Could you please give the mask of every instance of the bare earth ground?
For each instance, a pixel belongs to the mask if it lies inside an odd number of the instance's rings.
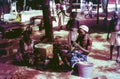
[[[96,24],[96,20],[94,18],[93,20],[87,19],[87,21],[84,20],[84,19],[79,22],[82,24],[86,24],[90,26],[90,36],[92,37],[93,41],[92,51],[89,55],[88,60],[89,61],[93,63],[94,63],[92,75],[92,79],[99,79],[96,77],[104,76],[108,79],[120,79],[120,63],[116,63],[115,59],[116,55],[116,51],[114,50],[113,60],[108,60],[109,56],[109,44],[107,40],[106,39],[107,34],[106,31],[107,27],[104,25],[104,21],[102,20],[101,19],[99,24]],[[3,63],[8,64],[12,64],[11,62],[13,61],[14,57],[10,58],[12,57],[6,56],[1,56],[0,59],[1,64],[0,65],[0,79],[5,79],[6,75],[7,76],[11,77],[11,74],[14,74],[16,70],[18,70],[17,72],[23,72],[22,74],[17,73],[16,75],[22,76],[20,75],[26,76],[24,75],[28,76],[26,78],[21,77],[20,79],[32,79],[33,76],[34,78],[34,76],[39,74],[40,78],[41,79],[75,79],[75,77],[68,77],[70,73],[68,72],[62,72],[62,71],[58,73],[58,72],[41,71],[39,73],[36,71],[31,71],[33,70],[29,69],[28,68],[29,72],[25,72],[24,69],[25,67],[27,70],[27,67],[22,66],[22,67],[19,71],[18,67],[9,65],[3,65]],[[35,30],[36,34],[34,34],[34,38],[37,39],[39,39],[40,35],[42,35],[42,33],[37,30]],[[16,46],[17,45],[13,46],[16,47]],[[76,79],[78,78],[79,79],[77,76]],[[11,78],[6,78],[9,79]],[[17,79],[19,78],[14,78]],[[17,42],[16,40],[15,42]],[[100,79],[102,79],[101,77]],[[22,69],[23,68],[23,71]],[[64,76],[66,77],[63,77]],[[27,78],[28,77],[30,78]]]

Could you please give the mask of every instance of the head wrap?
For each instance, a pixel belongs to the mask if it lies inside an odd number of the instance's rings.
[[[83,29],[84,31],[89,32],[89,30],[88,26],[84,25],[82,25],[78,27],[80,28],[78,29]]]

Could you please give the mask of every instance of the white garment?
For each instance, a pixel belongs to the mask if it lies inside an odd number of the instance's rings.
[[[68,40],[68,44],[72,45],[71,44],[71,41],[76,41],[78,36],[78,33],[76,28],[71,29],[74,31],[69,31]]]
[[[10,13],[12,13],[15,14],[13,13],[17,14],[17,9],[16,2],[12,2],[11,5]]]
[[[84,12],[86,8],[86,1],[85,0],[81,0],[80,6],[81,10],[81,12]]]
[[[120,45],[120,31],[118,32],[117,33],[116,39],[116,43],[119,47]]]
[[[66,11],[66,5],[62,5],[64,11]]]
[[[110,38],[109,43],[110,41],[111,46],[112,45],[120,46],[120,31],[116,32],[112,32]]]
[[[93,3],[91,2],[90,1],[88,5],[89,7],[89,12],[92,12],[93,8]]]

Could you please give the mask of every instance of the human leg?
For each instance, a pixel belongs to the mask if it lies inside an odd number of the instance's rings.
[[[110,61],[112,59],[113,49],[114,49],[114,45],[110,45]]]
[[[120,46],[117,46],[117,54],[116,61],[119,62],[120,62]]]
[[[71,53],[68,52],[68,50],[62,50],[59,54],[62,60],[64,65],[70,67],[70,63]]]
[[[114,46],[115,44],[116,46],[116,34],[117,36],[116,32],[112,32],[110,36],[110,41],[109,39],[110,45],[110,58],[109,58],[111,61],[113,52]]]

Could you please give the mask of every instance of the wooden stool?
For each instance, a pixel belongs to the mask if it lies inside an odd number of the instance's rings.
[[[54,45],[50,44],[39,43],[35,45],[35,47],[39,52],[42,58],[43,57],[45,59],[49,58],[53,58],[53,46]]]

